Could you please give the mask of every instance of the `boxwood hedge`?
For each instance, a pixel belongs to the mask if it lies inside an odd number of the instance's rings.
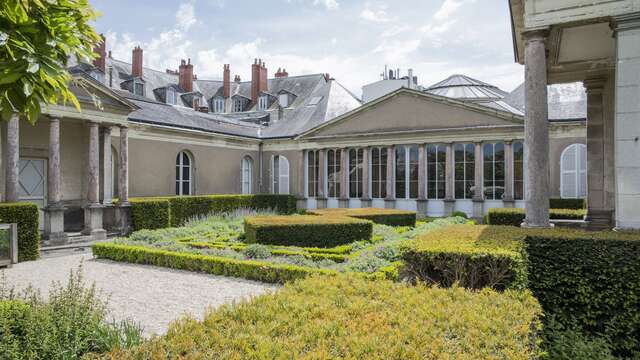
[[[572,209],[577,210],[582,209],[586,209],[586,199],[576,199],[550,198],[550,208],[555,209]]]
[[[520,208],[493,208],[488,211],[485,223],[493,225],[503,225],[520,226],[525,218],[525,210]],[[586,214],[586,210],[580,209],[581,210],[571,209],[550,209],[550,218],[558,220],[582,220]]]
[[[39,258],[40,237],[39,222],[39,210],[36,204],[24,202],[16,203],[0,203],[0,221],[4,223],[16,223],[18,234],[18,261],[24,261],[35,260]]]
[[[324,209],[308,210],[306,213],[318,215],[327,215],[346,216],[373,221],[374,223],[391,226],[415,226],[416,220],[416,212],[392,209],[368,208],[336,208],[334,209]]]

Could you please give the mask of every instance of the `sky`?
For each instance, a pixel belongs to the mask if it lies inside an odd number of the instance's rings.
[[[133,46],[140,45],[144,50],[144,66],[159,70],[177,69],[181,59],[191,58],[195,74],[202,79],[222,79],[223,64],[230,63],[232,76],[236,74],[249,81],[251,64],[256,57],[265,60],[271,78],[279,67],[285,68],[290,76],[317,73],[327,73],[360,97],[362,85],[380,80],[384,67],[399,68],[403,76],[410,67],[423,86],[431,85],[453,74],[464,74],[495,85],[509,92],[523,81],[523,67],[514,62],[508,4],[506,0],[390,0],[368,1],[328,0],[158,0],[151,1],[110,0],[89,0],[101,14],[95,25],[97,31],[105,34],[108,48],[115,58],[130,62]]]

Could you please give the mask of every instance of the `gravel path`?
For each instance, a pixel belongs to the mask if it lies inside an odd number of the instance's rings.
[[[65,283],[71,270],[76,270],[80,263],[84,260],[84,274],[86,283],[94,282],[109,298],[110,315],[119,320],[128,318],[140,323],[144,328],[146,335],[164,333],[169,323],[187,313],[201,319],[206,308],[236,301],[276,290],[277,286],[251,281],[170,269],[159,267],[115,262],[95,259],[90,254],[69,254],[64,256],[50,257],[35,261],[20,263],[4,271],[9,284],[19,289],[25,288],[30,284],[39,289],[43,294],[47,293],[52,281],[61,281]]]

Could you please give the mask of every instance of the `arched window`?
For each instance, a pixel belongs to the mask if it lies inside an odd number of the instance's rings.
[[[319,159],[317,150],[311,150],[307,152],[307,196],[312,198],[318,196],[319,177]]]
[[[514,200],[524,200],[524,145],[522,141],[515,141],[512,146],[513,150],[514,184]]]
[[[472,190],[474,187],[475,165],[475,149],[474,144],[467,143],[469,144],[454,144],[455,176],[455,199],[470,199],[474,196]]]
[[[587,184],[586,170],[587,166],[586,157],[586,145],[582,144],[572,144],[563,150],[561,157],[561,198],[582,198],[586,197],[587,189]]]
[[[192,159],[189,153],[185,151],[181,151],[177,156],[176,161],[176,195],[192,195],[193,188],[192,184],[193,170],[192,172],[193,163]]]
[[[501,200],[504,193],[505,178],[504,143],[488,143],[483,146],[484,162],[484,187],[485,199],[490,200]]]
[[[378,148],[376,147],[371,149],[371,182],[372,186],[371,190],[373,199],[374,198],[378,199],[387,197],[386,189],[387,167],[387,148]]]
[[[327,175],[328,193],[328,197],[332,198],[336,198],[340,196],[340,191],[341,157],[341,150],[340,149],[336,150],[328,150],[327,155]]]
[[[289,162],[287,158],[283,156],[279,155],[275,155],[272,159],[272,193],[277,194],[289,194]]]
[[[241,180],[242,194],[252,194],[252,176],[253,162],[252,157],[246,156],[242,159],[241,168]]]
[[[363,149],[349,149],[349,194],[350,198],[363,198]]]
[[[427,158],[427,198],[432,199],[444,199],[445,195],[445,179],[446,157],[446,147],[443,145],[430,145],[432,144],[426,146]]]

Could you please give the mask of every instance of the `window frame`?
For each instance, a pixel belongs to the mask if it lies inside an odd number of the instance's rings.
[[[306,197],[310,198],[314,198],[318,197],[319,191],[319,183],[320,185],[319,176],[320,165],[319,160],[319,150],[308,150],[305,158],[306,162]]]
[[[237,97],[233,99],[233,112],[244,112],[245,107],[246,105],[246,100],[240,97]]]
[[[327,152],[326,182],[327,186],[327,198],[340,198],[341,192],[341,185],[342,165],[341,163],[342,149],[328,149]]]
[[[212,100],[212,112],[215,113],[224,113],[225,107],[225,102],[224,98],[218,97],[214,97]]]
[[[242,158],[241,164],[241,190],[242,194],[253,194],[253,159],[247,155]]]
[[[371,147],[370,175],[371,173],[370,180],[371,197],[375,199],[385,199],[387,196],[387,175],[388,147]]]
[[[262,95],[258,97],[257,110],[260,111],[266,111],[268,108],[269,99],[268,95]]]
[[[177,196],[188,196],[194,194],[194,181],[193,183],[194,175],[194,159],[192,155],[189,151],[183,150],[178,153],[176,160],[176,171],[175,186],[176,184],[175,192]],[[185,179],[184,172],[185,167],[188,169],[188,179]],[[188,184],[188,192],[185,194],[184,187],[184,183]],[[188,159],[188,164],[185,165],[185,158]]]
[[[166,101],[165,102],[170,105],[177,105],[177,95],[174,89],[170,87],[168,87],[167,89],[166,87],[165,99]]]
[[[271,192],[274,194],[290,194],[290,164],[288,160],[285,156],[279,155],[273,155],[271,161]],[[282,181],[286,179],[286,182]]]
[[[140,81],[133,80],[133,85],[132,89],[133,89],[132,93],[135,95],[144,97],[145,95],[145,89],[144,82]],[[138,86],[140,86],[141,92],[139,93],[137,92]]]
[[[518,140],[512,142],[513,175],[513,194],[514,200],[525,200],[525,194],[524,173],[525,169],[524,162],[525,158],[524,154],[525,150],[524,145],[524,141]],[[522,159],[517,159],[516,155],[518,146],[521,146],[522,150]],[[519,166],[521,170],[520,172],[521,178],[519,178],[518,174],[518,170]]]
[[[575,143],[569,145],[563,149],[560,159],[560,194],[561,198],[572,199],[583,199],[587,197],[588,190],[587,183],[588,180],[587,175],[587,148],[585,144]],[[565,179],[565,174],[573,174],[575,178],[575,190],[574,194],[567,194],[568,189],[565,189],[566,182]],[[575,148],[574,170],[566,170],[565,157],[572,148]],[[584,162],[584,167],[581,166]]]
[[[349,174],[349,187],[348,196],[355,199],[364,197],[363,189],[363,177],[364,155],[364,150],[361,148],[352,148],[348,150]]]
[[[289,106],[289,94],[285,93],[282,93],[278,95],[278,101],[279,105],[285,108]],[[284,97],[285,101],[282,101]]]
[[[475,145],[472,143],[457,143],[453,145],[454,157],[454,198],[457,200],[468,200],[474,198],[474,191],[472,190],[475,186]],[[462,184],[462,194],[459,193],[459,184]],[[462,158],[459,158],[459,151],[462,151]]]
[[[483,143],[483,194],[485,200],[502,200],[504,196],[505,185],[506,181],[506,171],[505,146],[504,142],[496,141],[498,142]],[[500,145],[502,148],[502,160],[496,160],[497,149]],[[498,165],[502,165],[502,177],[501,179],[497,176],[499,171]],[[488,166],[490,166],[492,176],[488,178],[487,174]],[[488,154],[487,150],[491,146],[491,159],[487,159]],[[501,182],[502,186],[502,193],[499,192]],[[490,186],[486,185],[490,182]],[[488,194],[487,190],[491,191]]]
[[[446,196],[446,144],[427,144],[425,150],[425,158],[427,174],[426,175],[426,182],[427,190],[426,188],[427,199],[432,200],[443,200]],[[430,160],[433,148],[434,161]],[[431,185],[435,185],[432,192]]]

